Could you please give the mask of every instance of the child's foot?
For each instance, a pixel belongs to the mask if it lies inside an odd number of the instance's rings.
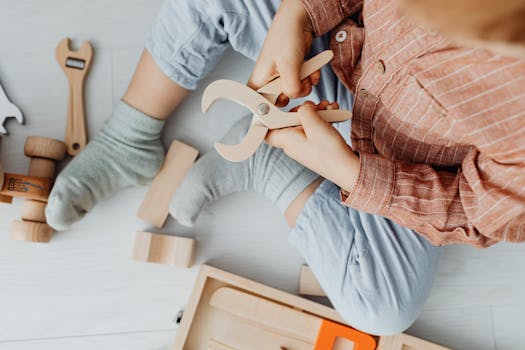
[[[284,212],[295,198],[319,176],[285,155],[283,151],[263,143],[255,154],[245,161],[240,163],[234,163],[224,160],[214,149],[200,158],[187,175],[173,197],[170,208],[171,215],[180,223],[188,226],[193,224],[202,209],[209,203],[223,196],[237,192],[251,190],[261,193],[270,199]],[[251,123],[251,117],[245,117],[235,124],[222,141],[227,144],[237,144],[245,134]]]
[[[161,131],[165,122],[150,117],[136,110],[124,102],[120,102],[112,116],[106,123],[100,133],[87,146],[80,154],[73,159],[57,178],[46,208],[46,217],[49,225],[58,230],[64,230],[80,219],[99,202],[119,190],[125,187],[144,183],[155,176],[164,158],[164,152],[160,139]]]

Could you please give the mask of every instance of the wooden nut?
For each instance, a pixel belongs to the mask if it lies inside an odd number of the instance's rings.
[[[45,214],[46,203],[39,201],[27,200],[23,203],[22,210],[22,220],[42,223],[46,223],[46,219]]]
[[[51,227],[44,223],[31,222],[27,221],[13,221],[10,228],[11,234],[11,238],[14,240],[39,243],[46,243],[50,241],[53,230]]]
[[[58,161],[65,159],[66,150],[66,146],[63,142],[53,139],[43,137],[35,136],[29,136],[26,140],[24,152],[27,157],[34,157],[50,159]]]
[[[147,232],[137,232],[133,254],[133,259],[138,261],[165,264],[179,267],[188,268],[193,265],[194,251],[194,247],[195,243],[194,239],[160,234],[155,234]]]
[[[53,160],[43,158],[39,158],[33,157],[35,158],[31,158],[30,162],[29,175],[34,176],[53,179],[55,178],[56,162]]]

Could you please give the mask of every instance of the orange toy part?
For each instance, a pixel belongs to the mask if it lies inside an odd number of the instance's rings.
[[[329,350],[333,349],[337,336],[351,341],[354,343],[354,350],[372,350],[376,349],[376,342],[373,336],[356,330],[347,326],[324,319],[322,322],[318,335],[314,350]]]

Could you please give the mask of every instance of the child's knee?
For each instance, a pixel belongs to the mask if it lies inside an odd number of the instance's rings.
[[[339,313],[348,324],[357,329],[374,335],[387,336],[404,332],[408,328],[409,328],[419,315],[419,311],[417,307],[412,307],[403,308],[396,305],[390,305],[377,301],[373,301],[365,302],[361,300],[364,304],[357,308],[355,302],[349,303],[343,307],[338,309]]]

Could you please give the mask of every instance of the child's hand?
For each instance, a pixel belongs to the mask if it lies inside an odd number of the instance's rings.
[[[307,102],[297,110],[303,126],[273,130],[268,133],[266,140],[270,145],[283,149],[285,153],[303,165],[346,190],[352,190],[357,180],[359,172],[359,158],[330,123],[323,120],[316,111],[320,109],[333,109],[338,108],[336,103],[330,105],[327,101],[323,101],[317,106],[311,102]]]
[[[320,72],[316,72],[301,82],[299,75],[300,68],[311,46],[313,38],[313,31],[310,19],[300,0],[283,0],[274,18],[269,30],[253,72],[247,85],[255,89],[264,85],[278,76],[282,78],[284,95],[280,96],[277,105],[282,106],[288,104],[288,97],[295,98],[308,95],[311,91],[311,87],[319,82]]]

